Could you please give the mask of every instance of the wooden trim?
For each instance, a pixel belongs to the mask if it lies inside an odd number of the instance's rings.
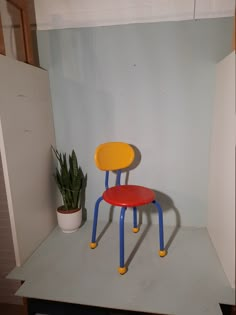
[[[0,17],[0,54],[6,55],[4,54],[6,54],[4,41],[3,28],[2,29],[1,14]]]
[[[25,297],[22,298],[23,302],[23,315],[28,315],[28,299]],[[21,287],[23,285],[25,281],[21,281]]]
[[[18,9],[20,12],[22,26],[23,34],[23,40],[25,55],[25,62],[32,65],[35,65],[34,58],[32,40],[30,25],[28,12],[28,8],[26,0],[7,0],[7,2],[8,2]]]
[[[7,2],[8,2],[15,6],[17,8],[21,10],[26,8],[24,7],[28,6],[26,5],[26,1],[24,0],[7,0]]]
[[[236,306],[232,306],[231,309],[231,314],[229,315],[236,315]]]
[[[236,12],[235,10],[234,23],[233,38],[232,44],[233,50],[236,50]]]
[[[27,8],[23,9],[25,10],[21,10],[21,14],[23,29],[23,34],[26,59],[26,62],[32,65],[34,65],[34,60],[32,44],[32,40],[30,26],[29,19],[28,15]]]
[[[23,297],[23,313],[24,315],[28,315],[28,299],[25,297]]]

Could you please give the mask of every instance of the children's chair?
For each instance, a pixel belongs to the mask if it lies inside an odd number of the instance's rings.
[[[124,260],[124,226],[125,212],[128,207],[133,208],[133,232],[136,233],[140,230],[137,223],[137,207],[151,203],[155,205],[158,211],[159,223],[159,233],[160,249],[159,254],[162,258],[166,255],[166,251],[164,248],[163,223],[163,212],[160,204],[156,201],[154,192],[150,189],[142,186],[132,185],[121,185],[121,174],[122,170],[130,166],[134,160],[135,154],[133,149],[129,144],[121,142],[110,142],[99,145],[96,149],[94,157],[96,166],[101,170],[105,172],[105,190],[101,197],[98,198],[95,204],[92,235],[92,239],[89,247],[93,249],[97,247],[96,238],[96,233],[98,216],[99,206],[103,200],[113,206],[117,206],[121,207],[119,226],[120,242],[120,265],[118,269],[119,273],[123,275],[127,270]],[[117,177],[116,186],[110,187],[109,189],[109,171],[117,171]]]

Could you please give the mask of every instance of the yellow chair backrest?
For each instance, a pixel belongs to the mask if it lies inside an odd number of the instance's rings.
[[[109,142],[100,145],[97,147],[95,153],[94,158],[96,166],[101,170],[106,171],[113,171],[125,168],[131,165],[134,159],[135,154],[133,149],[129,144],[121,142]]]

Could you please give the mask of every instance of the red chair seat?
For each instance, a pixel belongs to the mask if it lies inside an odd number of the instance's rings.
[[[103,199],[107,202],[112,205],[124,207],[134,207],[144,205],[150,203],[154,200],[155,200],[155,195],[153,191],[152,190],[145,187],[134,185],[122,185],[118,186],[115,186],[108,189],[103,193]]]

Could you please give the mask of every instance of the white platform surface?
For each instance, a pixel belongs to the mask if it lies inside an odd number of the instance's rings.
[[[231,289],[230,285],[225,275],[209,237],[206,228],[181,228],[178,232],[170,246],[166,257],[162,258],[158,257],[158,226],[142,225],[139,234],[133,234],[129,223],[125,225],[125,256],[128,261],[128,272],[122,276],[118,274],[117,269],[119,262],[119,228],[117,223],[111,223],[100,240],[98,247],[92,251],[89,247],[92,227],[92,222],[86,222],[78,231],[72,234],[65,234],[57,227],[43,244],[39,247],[23,266],[15,269],[9,274],[8,278],[22,280],[26,280],[16,294],[22,296],[34,298],[121,309],[154,313],[182,315],[222,315],[219,303],[235,304],[235,290]],[[167,243],[173,232],[173,227],[165,227],[165,242]],[[98,235],[106,227],[107,222],[98,222]]]

